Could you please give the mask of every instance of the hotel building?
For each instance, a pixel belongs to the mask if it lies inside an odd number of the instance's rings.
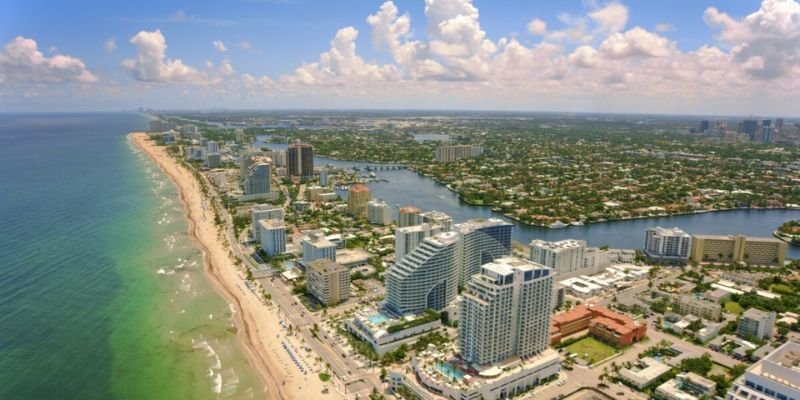
[[[755,265],[783,265],[788,251],[788,243],[775,238],[768,238],[748,237],[740,235],[693,235],[690,260],[697,263],[712,262],[734,263],[739,262]]]
[[[307,286],[309,292],[324,305],[335,305],[345,300],[350,297],[350,284],[349,269],[333,261],[326,259],[319,259],[308,263],[306,268]]]

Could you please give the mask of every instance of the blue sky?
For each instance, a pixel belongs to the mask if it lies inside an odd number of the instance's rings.
[[[800,87],[800,49],[785,38],[800,38],[800,5],[793,0],[739,1],[559,1],[427,0],[439,12],[426,11],[426,0],[391,1],[389,23],[407,16],[411,28],[390,37],[375,38],[377,27],[366,19],[382,10],[383,1],[236,0],[228,1],[80,1],[8,1],[0,4],[0,43],[7,47],[0,57],[0,105],[12,110],[100,109],[136,107],[327,108],[469,108],[631,112],[728,113],[780,113],[792,111],[786,101],[795,101]],[[339,37],[340,51],[355,43],[355,53],[325,64],[323,53],[331,51],[333,37]],[[774,21],[776,15],[791,22],[756,33],[757,21]],[[21,62],[15,51],[34,51],[41,52],[44,61]],[[70,56],[70,66],[55,68],[48,64],[50,57]],[[163,50],[164,58],[139,59],[140,54],[156,48]],[[429,21],[436,21],[454,29],[430,30]],[[545,24],[536,33],[527,25],[536,18]],[[781,92],[780,96],[764,96],[765,86]],[[582,39],[563,39],[570,28]],[[607,9],[607,20],[591,16]],[[180,64],[167,71],[169,60],[180,60]],[[136,45],[130,40],[143,32],[157,35],[142,35]],[[314,64],[303,71],[298,70],[305,62]]]

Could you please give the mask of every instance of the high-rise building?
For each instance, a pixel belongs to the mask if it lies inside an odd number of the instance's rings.
[[[257,241],[260,241],[260,232],[258,222],[259,220],[268,219],[273,219],[284,220],[284,211],[281,207],[268,204],[258,204],[251,208],[251,225],[253,238]]]
[[[741,132],[747,134],[751,141],[755,141],[757,137],[758,131],[758,120],[743,120],[741,127]]]
[[[274,166],[279,167],[286,167],[287,163],[287,152],[284,150],[273,150],[264,153],[265,156],[271,159]]]
[[[410,205],[399,208],[398,227],[404,227],[418,225],[422,222],[420,214],[421,214],[421,210],[418,208]]]
[[[250,166],[245,184],[245,194],[249,195],[254,194],[266,194],[271,192],[271,166],[267,163],[259,163]]]
[[[314,170],[314,150],[312,145],[302,143],[298,141],[289,145],[287,152],[288,175],[307,178],[313,176]]]
[[[725,398],[727,400],[779,400],[800,399],[800,350],[800,344],[788,341],[748,368],[743,375],[734,381]]]
[[[208,141],[207,144],[207,152],[210,153],[219,153],[219,147],[217,142],[215,141]]]
[[[324,305],[335,305],[345,300],[350,297],[350,278],[348,268],[336,262],[326,259],[319,259],[308,263],[306,270],[307,290]]]
[[[386,275],[386,299],[385,308],[392,313],[399,315],[417,314],[429,309],[440,311],[456,298],[458,287],[456,267],[458,254],[457,249],[459,237],[455,232],[445,232],[425,239],[422,244],[396,264],[390,267]]]
[[[702,120],[700,123],[700,127],[699,132],[702,133],[703,133],[709,130],[710,128],[710,121],[708,120]]]
[[[215,153],[207,153],[205,163],[208,168],[219,168],[221,164],[221,156],[219,153],[213,152]]]
[[[426,224],[395,228],[395,263],[399,263],[403,258],[414,250],[423,242],[425,238],[435,235],[441,232],[442,228],[438,226]]]
[[[452,217],[442,212],[434,210],[420,214],[421,219],[421,223],[427,223],[433,225],[437,225],[441,227],[443,231],[447,231],[452,230],[453,222]]]
[[[321,169],[319,174],[320,178],[319,177],[320,186],[327,187],[329,184],[329,177],[330,171],[325,167],[322,168],[324,169]]]
[[[767,126],[763,127],[762,134],[762,142],[765,143],[771,143],[773,142],[775,138],[774,139],[775,128]]]
[[[251,154],[247,151],[243,151],[240,156],[239,162],[240,168],[240,179],[243,183],[247,180],[252,161]]]
[[[364,185],[357,184],[352,186],[351,186],[348,192],[348,212],[353,216],[357,218],[367,218],[367,205],[371,197],[369,188]]]
[[[759,310],[754,308],[750,308],[741,315],[737,329],[737,335],[743,338],[755,337],[761,340],[769,340],[773,334],[776,318],[776,313]]]
[[[391,206],[383,201],[372,200],[367,203],[367,219],[369,223],[380,225],[390,225],[392,222],[392,213]]]
[[[336,261],[336,254],[337,244],[329,240],[323,235],[315,233],[310,233],[302,240],[303,262],[306,265],[314,260],[323,259],[328,259],[332,261]]]
[[[565,274],[578,271],[586,268],[586,241],[569,239],[556,242],[551,242],[540,240],[533,240],[530,244],[530,260],[553,269],[557,274]]]
[[[271,256],[286,253],[286,228],[283,219],[263,219],[258,221],[259,229],[259,238],[262,250],[269,256]]]
[[[479,146],[465,145],[444,145],[436,147],[435,152],[435,160],[439,163],[449,163],[465,158],[477,157],[483,154],[483,148]]]
[[[525,359],[542,352],[548,348],[553,274],[549,268],[533,262],[513,257],[504,257],[483,265],[480,272],[470,278],[462,295],[458,336],[461,358],[471,364],[482,366],[501,362],[515,356]]]
[[[775,124],[775,129],[779,130],[779,131],[783,129],[784,125],[784,119],[782,118],[777,118]]]
[[[668,261],[684,263],[688,260],[691,249],[691,236],[679,228],[664,228],[660,227],[655,227],[647,228],[645,234],[644,253],[650,260],[657,261]]]
[[[499,219],[491,218],[489,219],[472,219],[460,224],[454,225],[454,230],[459,233],[461,240],[460,245],[461,261],[458,267],[458,279],[459,285],[464,285],[469,277],[480,272],[480,266],[498,258],[509,255],[512,253],[511,241],[513,225]]]

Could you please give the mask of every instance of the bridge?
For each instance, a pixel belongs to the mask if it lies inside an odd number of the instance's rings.
[[[400,170],[404,170],[408,167],[404,165],[369,165],[367,166],[354,166],[350,169],[357,171],[379,171]]]

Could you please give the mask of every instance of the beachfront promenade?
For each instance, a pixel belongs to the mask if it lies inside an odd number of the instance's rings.
[[[209,278],[217,290],[231,304],[243,351],[264,382],[266,397],[283,399],[300,398],[346,398],[365,397],[375,388],[382,392],[382,386],[377,374],[367,372],[337,344],[332,336],[316,339],[310,332],[311,327],[322,324],[321,318],[310,313],[292,297],[291,290],[279,282],[262,286],[271,295],[275,305],[268,305],[258,292],[247,285],[242,269],[236,266],[235,259],[250,263],[250,258],[245,255],[234,236],[232,218],[224,209],[219,210],[224,222],[224,235],[214,223],[193,172],[182,166],[162,148],[149,141],[147,134],[131,134],[131,140],[151,158],[173,181],[177,186],[191,226],[190,232],[203,252]],[[320,380],[318,373],[328,371],[329,366],[334,379],[326,383]],[[212,185],[207,183],[210,198],[217,196]],[[282,328],[281,321],[293,327],[293,334]],[[307,345],[312,352],[290,349],[304,349]],[[316,362],[317,355],[323,362]]]

